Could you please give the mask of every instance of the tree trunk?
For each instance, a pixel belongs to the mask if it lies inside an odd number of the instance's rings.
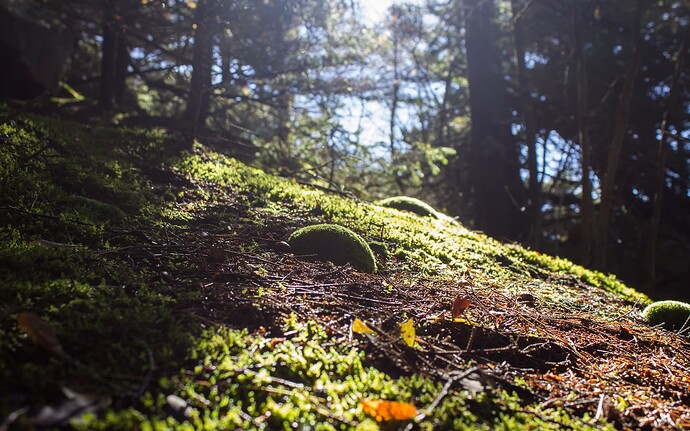
[[[619,97],[617,109],[615,114],[614,131],[611,147],[609,151],[605,174],[603,180],[600,209],[598,215],[594,243],[593,255],[595,268],[605,270],[608,232],[613,206],[616,177],[621,151],[627,128],[630,104],[635,82],[642,61],[642,37],[640,31],[640,24],[644,0],[637,0],[631,31],[633,38],[633,52],[626,69],[624,82]]]
[[[505,91],[496,50],[497,31],[495,21],[495,10],[493,1],[479,0],[467,0],[469,10],[466,20],[466,44],[471,117],[471,134],[468,155],[470,162],[468,169],[468,179],[473,210],[474,227],[498,238],[517,239],[521,233],[522,216],[518,200],[522,197],[523,189],[519,174],[519,164],[518,153],[509,129],[509,113],[505,99]]]
[[[125,32],[120,32],[117,39],[117,45],[113,81],[113,97],[118,106],[121,106],[124,102],[124,98],[126,90],[126,84],[127,70],[131,59],[129,50],[127,37]]]
[[[582,23],[580,15],[579,0],[572,0],[573,14],[572,21],[573,25],[575,57],[577,74],[577,109],[576,113],[578,128],[578,139],[580,144],[582,177],[581,182],[582,191],[581,210],[581,233],[582,237],[581,250],[581,261],[588,265],[591,260],[594,220],[593,222],[594,207],[592,197],[592,184],[590,175],[591,157],[591,151],[589,135],[589,123],[587,66],[581,29]]]
[[[190,92],[184,117],[185,121],[190,129],[193,138],[198,135],[198,130],[204,126],[207,117],[212,83],[213,39],[216,26],[214,21],[217,5],[217,0],[201,0],[198,4],[194,22],[196,26],[194,37],[194,41],[192,65],[192,74],[190,86]]]
[[[525,64],[524,26],[522,16],[517,16],[522,10],[523,6],[519,0],[511,0],[512,13],[515,20],[514,31],[515,54],[517,67],[517,80],[520,104],[525,124],[525,142],[528,152],[527,162],[529,173],[529,188],[528,192],[529,198],[530,233],[529,244],[534,249],[539,249],[541,242],[542,219],[541,204],[541,187],[538,177],[538,168],[536,148],[536,130],[534,110],[531,101],[527,84],[527,70]]]
[[[120,22],[116,29],[117,35],[117,42],[113,75],[113,97],[116,104],[120,106],[124,103],[124,99],[126,91],[126,79],[128,74],[128,70],[131,60],[129,44],[128,32],[136,17],[139,1],[137,0],[118,0],[116,13],[120,18]]]
[[[396,119],[400,84],[399,77],[399,68],[398,59],[399,55],[398,36],[396,30],[392,28],[393,40],[393,75],[390,116],[389,121],[389,140],[391,160],[395,163],[397,153],[396,148],[396,140],[395,135]]]
[[[645,287],[650,291],[654,290],[656,274],[656,252],[662,207],[662,203],[666,177],[665,168],[668,151],[668,124],[670,119],[677,107],[679,96],[683,86],[678,84],[680,75],[684,69],[686,56],[690,39],[690,25],[685,32],[683,42],[678,52],[667,106],[661,123],[659,144],[657,154],[655,180],[655,189],[653,199],[653,211],[650,223],[647,243],[646,262],[643,266],[644,270],[643,277]]]
[[[100,82],[99,97],[99,107],[107,109],[112,108],[113,104],[114,84],[114,76],[117,48],[117,26],[118,26],[116,14],[117,5],[116,4],[118,0],[104,0],[102,26],[103,33]]]

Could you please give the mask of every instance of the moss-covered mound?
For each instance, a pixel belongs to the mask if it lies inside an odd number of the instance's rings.
[[[438,212],[432,207],[426,203],[418,199],[404,196],[397,196],[384,199],[377,202],[378,205],[395,209],[408,211],[421,216],[426,216],[434,218],[439,218]]]
[[[670,330],[680,330],[687,322],[690,326],[690,304],[678,301],[668,300],[656,302],[647,306],[643,311],[643,316],[650,325],[655,325],[664,324],[664,327]]]
[[[288,242],[296,254],[315,254],[322,258],[338,264],[351,263],[354,268],[369,273],[376,272],[376,262],[373,254],[368,244],[357,234],[349,229],[334,224],[320,224],[306,227],[293,232],[289,238]]]

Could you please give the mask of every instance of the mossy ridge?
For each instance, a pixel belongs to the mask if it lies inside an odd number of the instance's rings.
[[[655,326],[663,324],[664,327],[669,330],[679,330],[684,327],[690,327],[690,304],[684,302],[672,300],[664,300],[655,302],[647,306],[642,313],[643,318],[651,325]]]
[[[157,429],[185,430],[200,429],[235,429],[258,430],[295,428],[321,430],[378,430],[383,428],[363,413],[361,399],[384,399],[413,402],[420,410],[430,406],[443,384],[420,376],[393,378],[367,365],[365,355],[355,346],[329,339],[322,327],[312,322],[301,323],[294,321],[285,330],[295,330],[293,337],[277,342],[263,336],[248,335],[245,331],[222,328],[205,331],[191,355],[194,365],[174,377],[161,379],[161,392],[145,394],[141,407],[109,412],[105,417],[85,416],[75,427],[82,430]],[[587,416],[575,417],[558,408],[542,408],[537,405],[524,405],[515,395],[499,390],[473,395],[464,390],[452,391],[418,425],[420,429],[477,430],[556,429],[569,428],[583,430],[614,429],[612,425]],[[180,422],[165,413],[166,396],[172,394],[184,399],[190,408],[188,418]]]
[[[65,250],[45,250],[56,272],[38,274],[26,281],[20,272],[14,275],[6,302],[14,304],[0,328],[0,346],[14,349],[10,355],[4,350],[0,357],[33,364],[26,372],[46,383],[73,370],[52,362],[47,367],[38,360],[46,354],[37,347],[27,350],[27,340],[21,340],[11,318],[16,311],[30,309],[43,316],[55,326],[59,337],[70,353],[87,362],[129,375],[144,376],[148,371],[147,349],[154,345],[160,375],[169,375],[169,366],[179,360],[191,341],[189,328],[183,328],[178,316],[171,316],[171,298],[160,292],[140,273],[129,274],[131,267],[117,265],[113,279],[111,261],[106,272],[97,269],[103,257],[87,249],[71,255]],[[395,217],[370,205],[304,189],[293,183],[267,176],[262,172],[212,154],[208,156],[192,156],[194,163],[218,159],[221,173],[240,182],[231,188],[243,190],[247,199],[255,199],[269,210],[284,214],[282,205],[289,204],[293,214],[303,215],[313,221],[338,220],[358,231],[365,231],[414,255],[414,264],[434,272],[442,271],[444,266],[456,270],[470,266],[490,278],[512,277],[514,271],[492,263],[492,256],[504,250],[499,243],[455,225],[440,233],[428,220]],[[280,376],[292,376],[298,384],[304,373],[286,374],[282,367],[301,369],[305,364],[327,368],[328,359],[309,364],[299,353],[268,374],[277,377],[267,386],[257,387],[253,378],[238,387],[238,398],[215,392],[213,386],[192,377],[214,377],[213,370],[205,368],[201,357],[214,357],[214,363],[229,363],[236,367],[237,355],[231,355],[232,346],[227,346],[232,330],[213,328],[204,337],[218,337],[216,347],[208,346],[195,349],[197,367],[187,368],[178,376],[161,380],[160,385],[193,402],[200,400],[196,395],[203,395],[211,404],[200,408],[209,427],[227,428],[221,420],[244,420],[250,428],[267,428],[265,415],[250,417],[239,411],[251,404],[250,393],[257,399],[257,391],[276,395],[275,388],[287,398],[274,398],[276,414],[292,417],[323,412],[304,403],[320,393],[306,386],[301,389],[279,384]],[[447,424],[448,429],[517,429],[526,428],[554,429],[570,426],[580,429],[603,426],[587,417],[571,419],[566,411],[519,404],[517,400],[500,391],[487,403],[462,404],[463,397],[445,399],[422,426],[424,430],[438,423]],[[85,428],[125,429],[163,427],[193,429],[190,423],[180,424],[163,411],[161,393],[156,391],[141,399],[142,408],[105,412],[103,416],[85,418]],[[397,400],[396,394],[409,392],[426,405],[440,385],[420,378],[395,380],[373,369],[367,377],[378,376],[382,386],[371,387],[370,394]],[[246,346],[259,346],[244,359],[244,370],[256,370],[253,365],[265,362],[276,363],[273,339],[261,337],[245,340],[246,334],[237,335]],[[29,249],[41,260],[44,251],[28,242],[35,238],[44,238],[42,233],[54,230],[56,223],[52,220],[31,234],[26,231],[38,219],[26,217],[13,233],[17,249]],[[193,211],[206,205],[201,194],[191,197],[188,206],[176,209],[171,219],[193,219]],[[238,368],[223,368],[224,374],[215,375],[215,381],[231,385]],[[350,359],[351,346],[336,345],[335,363]],[[87,334],[99,335],[109,345],[95,352],[89,342]],[[310,344],[313,333],[294,345],[295,352],[315,348]],[[64,276],[58,274],[61,255],[75,260],[68,263]],[[361,429],[377,429],[376,424],[365,418],[356,424]],[[79,232],[88,241],[101,241],[95,232]],[[347,429],[349,425],[327,420],[324,426]],[[9,250],[10,262],[23,262],[31,266],[33,257],[26,256],[14,261]],[[155,225],[161,222],[150,218],[155,208],[144,221]],[[318,345],[332,345],[333,341],[319,338]],[[11,412],[11,406],[0,404],[0,412]],[[127,280],[124,285],[110,284],[107,280]],[[132,176],[122,180],[136,189]],[[19,366],[0,361],[10,371]],[[84,151],[89,152],[89,138],[86,132]],[[45,186],[50,187],[52,179],[46,176]],[[228,174],[226,168],[232,165],[236,171]],[[45,200],[46,207],[51,210],[52,200]],[[104,364],[101,352],[110,354]],[[122,310],[126,325],[117,316]],[[169,386],[172,381],[185,387]],[[123,163],[122,155],[112,155]],[[136,342],[120,342],[125,337]],[[260,383],[266,377],[257,373]],[[41,174],[40,168],[29,174]],[[264,195],[257,194],[256,190],[266,191]],[[37,387],[35,394],[44,395]]]
[[[376,206],[306,188],[288,179],[271,176],[260,170],[211,152],[206,152],[202,155],[188,156],[174,163],[181,172],[203,181],[209,181],[234,188],[268,209],[280,213],[287,210],[297,214],[318,213],[319,217],[312,217],[311,221],[336,223],[355,231],[368,232],[371,240],[382,240],[397,247],[393,253],[402,258],[409,257],[408,262],[412,268],[430,273],[465,271],[470,268],[502,283],[517,276],[524,280],[534,271],[555,272],[574,275],[583,282],[595,286],[629,301],[645,303],[651,302],[647,296],[628,287],[611,275],[605,275],[599,272],[588,270],[565,259],[556,258],[525,249],[519,245],[504,244],[481,233],[470,231],[458,223],[449,223],[439,228],[431,217],[398,217]],[[495,256],[507,256],[517,261],[517,266],[504,266],[496,263]]]
[[[364,272],[373,273],[377,270],[376,261],[368,244],[357,234],[351,230],[338,225],[328,224],[318,224],[309,226],[299,229],[291,234],[288,240],[293,252],[300,254],[315,254],[320,257],[338,264],[351,263],[354,268]]]
[[[406,211],[422,216],[428,216],[436,219],[440,218],[438,212],[430,205],[418,199],[405,196],[396,196],[383,199],[376,202],[375,203],[380,206]]]

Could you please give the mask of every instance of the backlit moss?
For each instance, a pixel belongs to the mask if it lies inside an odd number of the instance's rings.
[[[690,327],[690,304],[683,302],[671,300],[665,300],[652,303],[643,310],[643,316],[650,325],[658,325],[663,324],[664,327],[670,330],[679,330],[685,325]]]
[[[439,218],[439,214],[428,204],[418,199],[405,196],[398,196],[384,199],[376,202],[378,205],[386,207],[393,208],[400,210],[408,211],[421,216],[428,216],[434,218]]]
[[[376,261],[368,244],[357,234],[349,229],[334,224],[320,224],[299,229],[291,234],[288,241],[294,252],[298,254],[315,254],[319,257],[338,264],[351,263],[354,268],[369,273],[376,272]]]

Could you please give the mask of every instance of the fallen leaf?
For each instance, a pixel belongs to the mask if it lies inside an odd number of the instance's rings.
[[[417,414],[417,410],[415,406],[411,404],[402,402],[379,400],[363,400],[361,403],[365,413],[374,418],[377,422],[381,422],[395,420],[409,420],[414,418]]]
[[[367,326],[364,322],[357,318],[356,317],[352,324],[352,332],[355,333],[371,334],[375,334],[377,333]]]
[[[37,315],[31,312],[21,312],[18,317],[18,323],[21,330],[31,337],[34,342],[57,356],[64,359],[66,356],[58,339],[52,327]]]
[[[455,299],[453,303],[452,312],[452,319],[458,318],[464,311],[468,309],[471,304],[471,301],[458,295]]]
[[[411,318],[406,321],[400,324],[399,323],[401,337],[406,344],[411,347],[413,346],[415,339],[415,331],[414,322],[412,318]]]

